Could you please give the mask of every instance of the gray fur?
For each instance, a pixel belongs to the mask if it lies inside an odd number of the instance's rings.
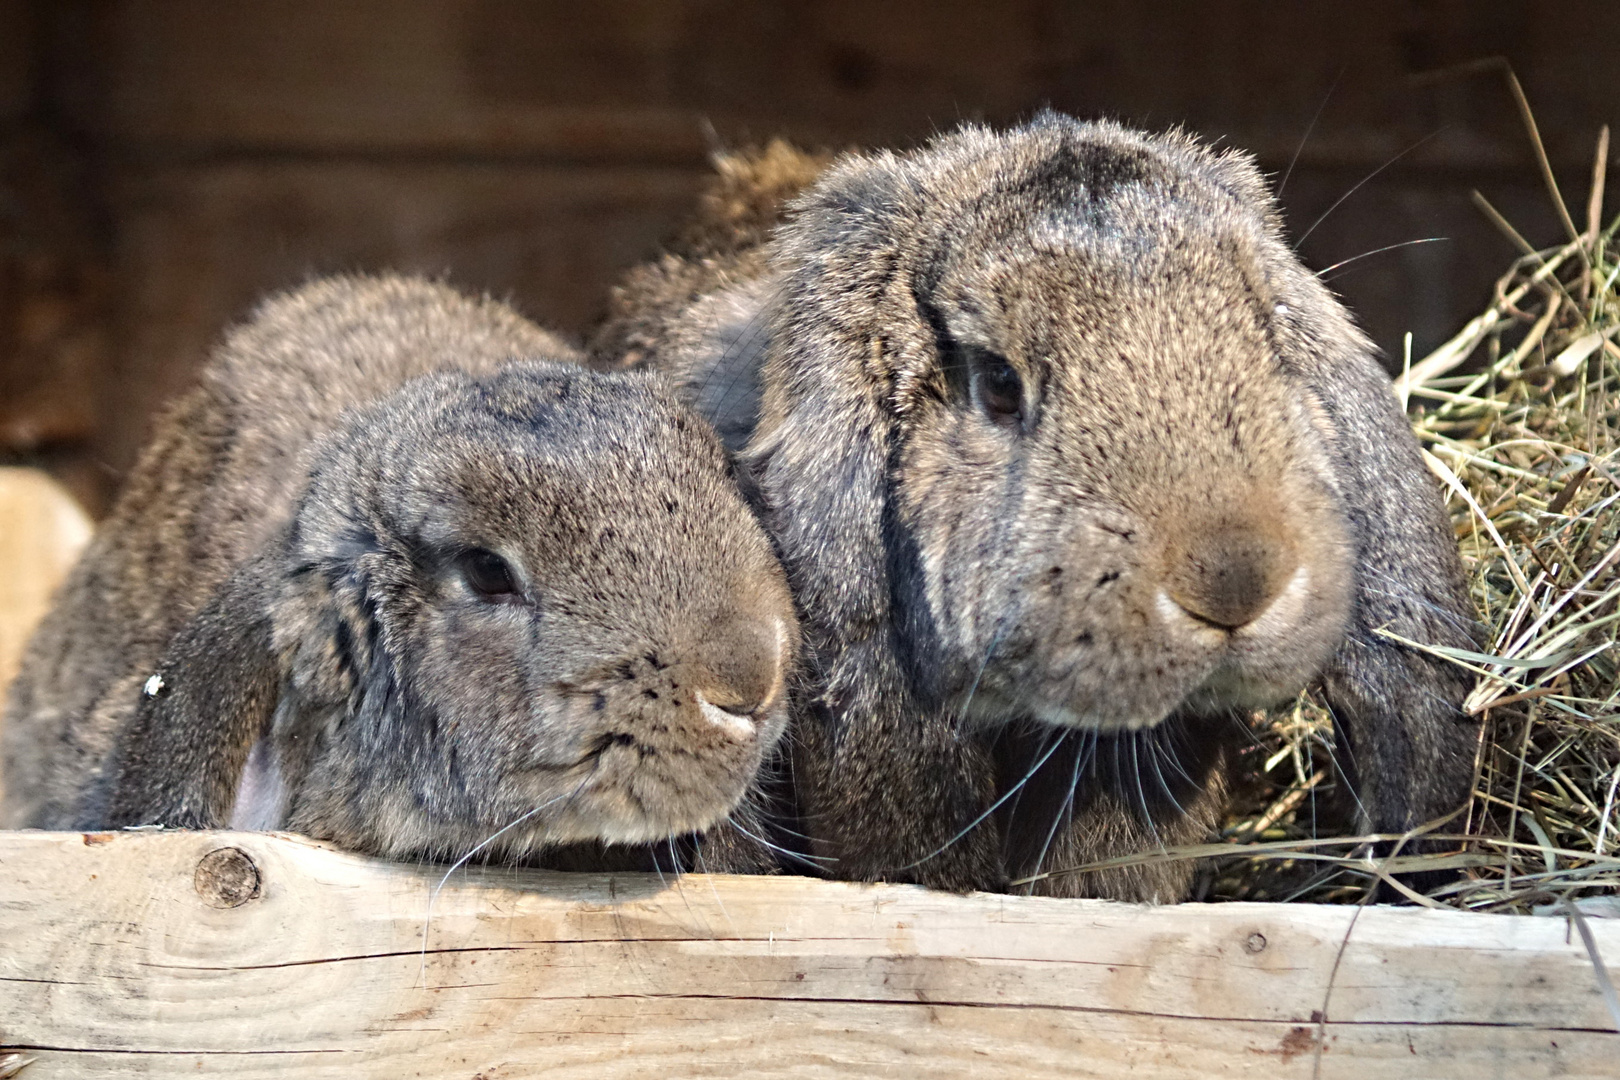
[[[1220,817],[1233,718],[1320,681],[1339,721],[1367,826],[1402,830],[1458,807],[1466,795],[1477,728],[1459,713],[1466,674],[1376,634],[1379,627],[1418,641],[1468,646],[1475,632],[1444,507],[1369,343],[1287,246],[1263,178],[1244,154],[1212,151],[1181,134],[1152,135],[1048,113],[1013,131],[966,127],[914,152],[844,155],[787,207],[774,234],[669,257],[630,276],[595,347],[600,362],[633,341],[632,359],[672,372],[702,408],[717,400],[700,378],[739,363],[702,350],[750,325],[759,361],[760,408],[733,394],[717,426],[749,433],[741,456],[789,573],[805,634],[809,674],[795,698],[795,771],[806,829],[840,876],[915,880],[950,888],[992,888],[1029,873],[1205,838]],[[1039,890],[1167,901],[1186,891],[1189,863],[1045,879]],[[1010,414],[995,405],[1001,358],[1015,370],[1020,394]]]
[[[10,699],[5,727],[6,825],[52,827],[277,825],[392,857],[459,856],[516,821],[488,851],[525,859],[564,843],[585,844],[584,864],[613,863],[602,845],[644,844],[716,826],[738,807],[786,722],[786,688],[797,632],[783,574],[710,429],[649,377],[592,373],[572,363],[570,349],[500,304],[413,279],[337,277],[271,299],[225,339],[194,390],[165,415],[122,496],[35,636]],[[472,551],[496,552],[514,569],[516,593],[480,594],[466,568]],[[732,869],[768,868],[771,860],[725,836],[713,845]]]

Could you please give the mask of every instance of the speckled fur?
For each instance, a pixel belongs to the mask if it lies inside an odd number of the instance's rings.
[[[574,865],[638,864],[607,845],[639,845],[708,828],[735,810],[786,722],[786,690],[797,627],[783,577],[765,535],[737,492],[721,447],[707,426],[649,377],[587,372],[565,345],[499,304],[416,279],[337,277],[271,299],[224,340],[195,389],[159,420],[157,436],[35,637],[11,695],[4,734],[5,822],[11,826],[96,827],[150,822],[212,828],[228,822],[250,748],[267,737],[286,790],[278,825],[392,857],[459,856],[539,805],[547,808],[499,837],[491,852],[528,860],[561,843],[582,845],[557,857]],[[469,590],[455,561],[472,547],[498,551],[520,573],[526,603],[492,605]],[[693,689],[721,708],[758,700],[754,735],[738,739],[704,716]],[[769,869],[775,860],[727,834],[709,852],[729,869]],[[157,672],[163,692],[144,697],[141,685]]]
[[[910,153],[846,154],[808,183],[770,239],[664,261],[622,291],[593,351],[599,363],[628,341],[635,361],[667,369],[738,450],[788,570],[806,637],[808,674],[795,697],[795,774],[806,830],[841,877],[913,880],[953,889],[992,888],[1037,872],[1205,838],[1221,816],[1235,716],[1319,681],[1340,723],[1345,761],[1369,827],[1402,830],[1454,809],[1465,798],[1478,728],[1459,713],[1466,674],[1378,634],[1467,647],[1476,633],[1444,508],[1368,341],[1287,245],[1263,178],[1244,154],[1211,151],[1181,133],[1153,135],[1048,113],[1010,132],[969,126]],[[1164,863],[1036,881],[1037,891],[1170,901],[1186,892],[1191,864]],[[984,406],[983,379],[1001,357],[1017,372],[1022,395],[1014,423],[999,422]],[[752,382],[758,394],[714,392]]]

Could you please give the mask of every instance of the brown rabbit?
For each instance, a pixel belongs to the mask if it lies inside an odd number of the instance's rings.
[[[913,152],[843,155],[784,210],[777,229],[727,229],[727,206],[759,222],[775,192],[745,193],[751,162],[730,165],[707,209],[714,242],[632,272],[592,349],[602,364],[621,356],[671,372],[739,453],[795,590],[810,670],[795,698],[795,774],[805,827],[841,876],[914,880],[953,889],[992,888],[1038,872],[1205,838],[1220,817],[1234,717],[1319,683],[1340,724],[1342,757],[1366,827],[1402,831],[1458,807],[1467,794],[1477,728],[1460,713],[1466,673],[1382,635],[1467,647],[1475,631],[1445,510],[1368,340],[1287,246],[1264,180],[1246,155],[1211,151],[1184,134],[1153,135],[1049,113],[1010,131],[968,126]],[[1040,879],[1039,891],[1166,901],[1185,894],[1192,864],[1164,863]]]
[[[412,278],[326,279],[267,302],[220,346],[197,387],[166,415],[124,493],[36,634],[11,696],[4,734],[7,825],[62,828],[158,823],[184,827],[289,828],[390,857],[452,857],[492,840],[487,851],[524,860],[555,848],[562,864],[615,862],[603,845],[643,845],[714,827],[737,809],[782,730],[797,629],[782,573],[708,426],[649,378],[514,357],[570,357],[568,348],[501,305]],[[727,831],[708,846],[708,866],[768,870],[770,854]]]

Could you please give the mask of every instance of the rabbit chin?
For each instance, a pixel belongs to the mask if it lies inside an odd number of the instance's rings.
[[[1203,664],[1182,662],[1179,677],[1149,678],[1138,672],[1112,672],[1113,679],[1083,680],[1091,685],[1078,686],[1073,678],[1041,684],[1040,679],[1023,679],[1011,693],[1006,686],[979,687],[964,711],[965,720],[977,727],[994,727],[1023,716],[1056,726],[1116,732],[1154,727],[1174,714],[1215,716],[1270,707],[1301,693],[1330,655],[1337,635],[1312,635],[1314,640],[1275,650],[1234,648],[1206,658]]]
[[[548,843],[598,842],[610,845],[634,845],[664,841],[672,837],[706,830],[722,822],[741,800],[741,790],[729,801],[693,797],[688,793],[671,793],[670,799],[684,804],[677,813],[661,806],[660,812],[651,812],[636,795],[614,787],[584,794],[568,812],[546,823],[545,836]]]
[[[1305,680],[1279,681],[1244,674],[1232,669],[1222,668],[1191,692],[1179,698],[1165,697],[1143,702],[1108,701],[1088,704],[1031,702],[1025,706],[1027,714],[1038,720],[1055,726],[1084,728],[1106,733],[1137,730],[1153,727],[1174,715],[1215,716],[1271,707],[1292,698],[1305,688]]]
[[[965,714],[969,722],[979,727],[998,727],[1019,716],[1059,727],[1071,727],[1113,733],[1151,728],[1175,715],[1215,716],[1270,707],[1292,698],[1306,686],[1309,677],[1268,677],[1226,666],[1216,670],[1189,691],[1178,693],[1171,687],[1157,687],[1131,698],[1118,694],[1099,694],[1051,699],[1032,693],[1014,698],[980,689]]]

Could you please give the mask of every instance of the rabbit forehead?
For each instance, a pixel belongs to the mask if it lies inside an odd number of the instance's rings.
[[[936,141],[924,150],[888,160],[896,174],[887,204],[922,234],[939,233],[949,241],[969,241],[975,232],[992,245],[1017,232],[1038,245],[1093,247],[1111,245],[1114,255],[1184,229],[1212,222],[1266,234],[1275,233],[1279,223],[1264,181],[1247,156],[1229,151],[1218,154],[1178,131],[1150,135],[1107,122],[1084,123],[1049,113],[1032,124],[1000,133],[973,126]]]
[[[421,554],[484,546],[509,558],[541,590],[631,601],[652,589],[706,603],[729,577],[703,561],[717,551],[732,552],[734,573],[757,573],[770,565],[769,543],[732,483],[717,441],[676,402],[642,382],[618,392],[580,396],[543,423],[525,408],[492,407],[471,384],[464,394],[438,395],[431,408],[384,408],[358,417],[317,462],[310,490],[301,506],[297,530],[298,558],[343,567],[368,551],[392,551],[411,563]],[[580,372],[580,383],[607,382],[609,377]]]
[[[574,435],[561,441],[510,432],[485,440],[462,438],[441,443],[434,453],[407,465],[403,483],[379,486],[378,505],[385,529],[436,547],[485,546],[524,563],[530,574],[617,558],[646,556],[649,567],[681,565],[685,550],[700,544],[708,551],[732,549],[749,553],[765,546],[763,535],[729,480],[724,464],[706,440],[683,440],[676,431],[653,428],[631,439]]]

